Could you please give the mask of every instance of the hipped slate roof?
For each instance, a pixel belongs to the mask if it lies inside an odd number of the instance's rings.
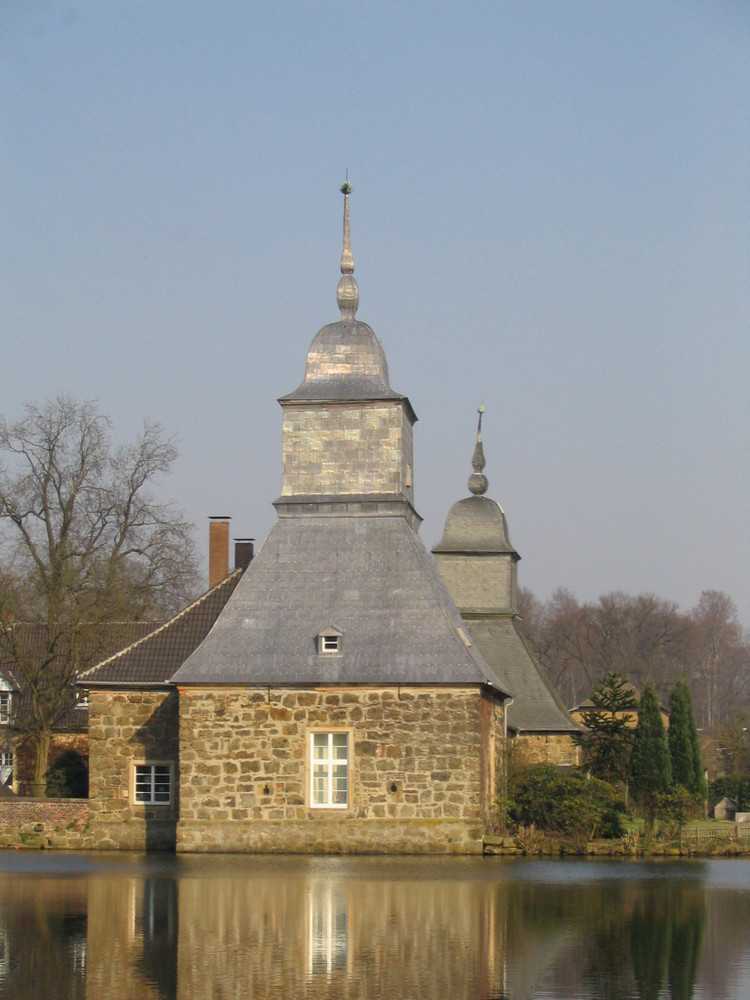
[[[175,671],[203,640],[240,580],[243,570],[239,568],[173,618],[147,636],[124,649],[79,676],[79,684],[85,687],[133,685],[139,686],[164,685]]]
[[[501,677],[502,682],[513,695],[513,702],[508,708],[508,727],[518,732],[576,732],[581,729],[568,715],[556,692],[538,665],[511,617],[497,617],[467,621],[469,631],[485,659]]]
[[[480,656],[417,534],[402,517],[378,516],[312,516],[279,518],[207,637],[171,679],[178,685],[277,684],[489,684],[505,693],[502,683]],[[341,654],[319,655],[317,638],[328,627],[342,633]]]

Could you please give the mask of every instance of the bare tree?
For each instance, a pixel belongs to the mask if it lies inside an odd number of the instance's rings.
[[[703,592],[697,606],[691,614],[693,629],[693,658],[694,671],[700,680],[701,697],[695,701],[704,705],[704,722],[708,729],[713,730],[730,718],[737,709],[747,702],[750,685],[750,645],[743,635],[734,601],[725,593],[711,590]]]
[[[70,705],[71,683],[95,644],[95,631],[105,623],[127,619],[160,620],[182,607],[196,593],[198,576],[192,528],[172,504],[159,502],[151,491],[154,481],[169,470],[177,455],[174,439],[166,438],[160,425],[147,422],[134,445],[112,446],[109,421],[92,402],[79,403],[65,394],[40,405],[27,404],[24,418],[10,424],[0,417],[0,531],[0,634],[28,707],[18,725],[24,727],[36,750],[35,790],[38,795],[43,787],[52,728]],[[44,653],[31,655],[19,640],[18,622],[36,622],[44,627]]]
[[[750,644],[742,632],[733,602],[726,595],[711,591],[703,594],[696,610],[682,614],[674,603],[648,593],[631,596],[618,591],[601,596],[597,601],[580,605],[572,593],[559,588],[548,602],[538,602],[530,592],[522,592],[523,627],[538,656],[564,701],[572,707],[590,696],[597,678],[616,671],[641,690],[651,683],[664,701],[681,677],[689,681],[699,723],[712,729],[728,718],[736,707],[746,705],[750,696]]]

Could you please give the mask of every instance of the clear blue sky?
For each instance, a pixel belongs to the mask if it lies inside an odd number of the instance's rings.
[[[750,5],[742,0],[615,2],[272,3],[111,0],[66,3],[5,0],[0,5],[0,203],[2,214],[2,414],[20,416],[23,401],[65,392],[99,401],[123,440],[134,436],[144,416],[159,420],[180,438],[181,460],[161,490],[178,500],[205,540],[208,514],[232,514],[232,534],[265,537],[280,488],[280,409],[275,399],[299,385],[310,340],[320,326],[335,319],[344,169],[353,183],[352,236],[361,303],[358,318],[372,325],[386,349],[393,387],[409,396],[416,411],[415,488],[425,544],[438,541],[449,505],[466,495],[478,403],[485,401],[486,473],[522,557],[521,582],[543,599],[564,585],[585,601],[612,590],[651,591],[691,608],[704,588],[729,592],[750,626]]]

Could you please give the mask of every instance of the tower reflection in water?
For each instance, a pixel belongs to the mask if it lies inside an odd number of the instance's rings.
[[[643,877],[644,866],[629,867],[630,877],[591,879],[591,871],[606,873],[616,867],[558,867],[555,871],[587,873],[587,878],[545,881],[543,868],[463,859],[201,858],[170,859],[157,873],[139,873],[137,864],[76,878],[0,876],[0,996],[23,1000],[48,996],[93,1000],[200,1000],[219,997],[267,998],[300,997],[387,1000],[420,996],[481,1000],[542,995],[607,998],[667,996],[681,1000],[694,996],[699,979],[705,995],[733,997],[732,972],[748,961],[742,928],[750,916],[750,890],[722,894],[722,905],[711,906],[697,866],[688,867],[691,877]],[[721,950],[702,962],[704,941]]]

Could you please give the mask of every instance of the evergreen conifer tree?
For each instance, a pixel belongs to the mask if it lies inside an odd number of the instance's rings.
[[[693,763],[693,781],[692,790],[695,795],[705,799],[707,792],[704,767],[699,735],[696,723],[690,689],[685,681],[681,680],[678,684],[683,686],[692,749]]]
[[[658,796],[669,791],[671,784],[671,766],[668,742],[661,716],[658,698],[653,685],[646,685],[641,697],[629,772],[630,791],[642,810],[646,819],[647,835],[650,839],[655,818]]]
[[[638,707],[632,686],[617,672],[611,671],[600,679],[590,698],[594,707],[583,713],[582,721],[587,730],[578,737],[579,744],[584,748],[586,760],[592,774],[596,777],[614,784],[627,779],[629,762],[635,733],[633,725]]]
[[[694,754],[688,715],[688,708],[685,696],[686,685],[681,681],[670,695],[670,717],[668,735],[668,741],[673,783],[682,787],[692,793],[694,789],[695,779]]]
[[[672,778],[674,783],[680,785],[693,795],[699,798],[705,797],[706,793],[705,779],[700,742],[694,715],[691,695],[687,683],[681,678],[670,697],[670,723],[668,738],[672,768]]]

